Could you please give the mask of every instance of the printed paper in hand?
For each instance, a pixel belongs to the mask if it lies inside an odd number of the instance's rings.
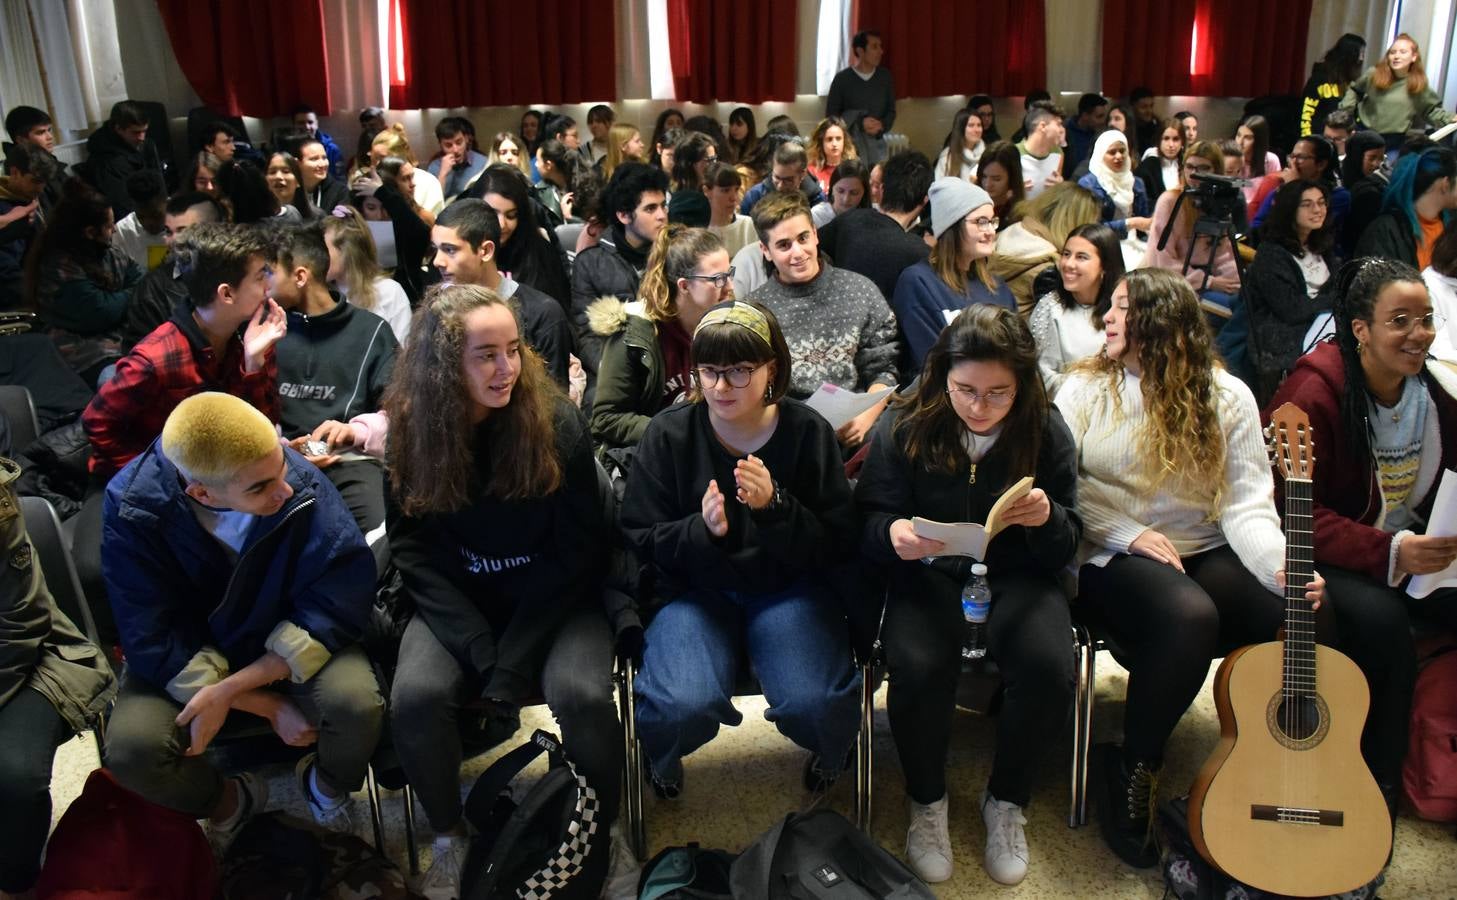
[[[1446,537],[1457,535],[1457,472],[1444,470],[1425,535],[1429,536]],[[1426,575],[1415,575],[1410,579],[1406,591],[1413,598],[1424,598],[1437,589],[1448,587],[1457,587],[1457,561],[1440,572]]]
[[[1033,488],[1034,480],[1032,476],[1026,476],[1011,487],[996,501],[987,517],[987,524],[961,523],[943,523],[918,517],[912,519],[913,528],[917,536],[942,542],[946,546],[940,555],[968,556],[981,561],[985,560],[987,548],[991,540],[1006,527],[1002,521],[1006,508],[1030,493]]]
[[[823,383],[819,389],[806,400],[807,405],[823,416],[833,428],[837,430],[860,414],[890,397],[894,391],[870,393],[860,393],[842,388],[830,383]]]

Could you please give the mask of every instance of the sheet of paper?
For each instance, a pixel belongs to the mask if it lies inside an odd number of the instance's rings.
[[[946,548],[938,555],[957,556],[965,556],[980,560],[984,560],[990,538],[982,525],[970,523],[943,523],[918,517],[912,519],[913,528],[917,536],[942,542]]]
[[[807,405],[822,415],[834,429],[838,429],[857,416],[891,396],[893,391],[870,393],[860,393],[828,383],[824,383],[806,401]]]
[[[386,269],[394,269],[398,263],[393,226],[392,222],[368,221],[366,223],[374,240],[380,265]]]
[[[1457,535],[1457,472],[1444,470],[1425,535],[1447,537]],[[1411,578],[1406,589],[1410,597],[1421,599],[1440,588],[1457,587],[1457,561],[1440,572],[1427,575],[1416,575]]]

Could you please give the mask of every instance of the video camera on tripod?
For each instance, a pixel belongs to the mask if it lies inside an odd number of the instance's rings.
[[[1161,252],[1165,249],[1184,202],[1190,202],[1198,213],[1185,257],[1182,271],[1186,275],[1192,268],[1205,272],[1204,289],[1208,286],[1218,245],[1221,240],[1228,240],[1236,263],[1237,270],[1243,279],[1243,267],[1238,248],[1237,223],[1244,224],[1245,203],[1242,188],[1249,183],[1243,179],[1209,173],[1189,173],[1187,185],[1176,200],[1168,222],[1158,240],[1157,247]],[[1209,252],[1206,261],[1193,264],[1194,251],[1203,237],[1208,239]],[[1221,308],[1220,314],[1226,317],[1230,314]]]

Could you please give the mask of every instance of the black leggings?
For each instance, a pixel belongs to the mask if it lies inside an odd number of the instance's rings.
[[[26,685],[0,708],[0,745],[5,749],[0,755],[0,799],[4,812],[0,817],[0,891],[19,893],[33,887],[39,874],[42,852],[46,844],[52,813],[50,790],[53,762],[57,747],[72,736],[72,730],[45,696]]]
[[[987,654],[997,662],[1006,688],[997,728],[996,749],[988,790],[998,799],[1025,806],[1030,798],[1032,777],[1044,749],[1055,744],[1067,722],[1072,703],[1074,675],[1070,613],[1066,595],[1052,574],[1029,572],[990,573],[993,600],[987,627]],[[945,768],[960,670],[964,625],[959,598],[962,584],[926,566],[901,566],[892,577],[883,635],[889,670],[888,713],[910,798],[921,804],[931,804],[946,795]]]
[[[1371,703],[1362,741],[1363,754],[1377,781],[1390,790],[1401,784],[1401,767],[1407,748],[1410,708],[1417,672],[1416,652],[1410,634],[1411,621],[1419,618],[1457,630],[1457,590],[1444,588],[1419,601],[1366,575],[1342,569],[1320,566],[1316,568],[1324,577],[1339,636],[1339,648],[1359,666],[1367,679]]]
[[[1080,568],[1079,603],[1088,605],[1108,629],[1109,635],[1127,656],[1129,672],[1124,725],[1126,757],[1159,765],[1167,739],[1204,684],[1211,661],[1241,646],[1274,640],[1284,620],[1284,598],[1270,592],[1246,569],[1232,549],[1227,546],[1181,559],[1186,572],[1145,557],[1119,554],[1102,567],[1090,564]],[[1317,615],[1317,640],[1332,645],[1333,630],[1325,604]]]

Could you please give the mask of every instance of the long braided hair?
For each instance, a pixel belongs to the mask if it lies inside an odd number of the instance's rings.
[[[1411,282],[1423,284],[1420,274],[1410,264],[1390,258],[1373,257],[1353,260],[1344,265],[1338,275],[1337,290],[1333,305],[1335,340],[1340,351],[1346,378],[1346,388],[1341,399],[1340,411],[1342,427],[1357,459],[1369,459],[1371,454],[1371,437],[1368,416],[1369,392],[1353,329],[1353,322],[1363,321],[1371,325],[1377,300],[1387,286],[1396,282]]]

